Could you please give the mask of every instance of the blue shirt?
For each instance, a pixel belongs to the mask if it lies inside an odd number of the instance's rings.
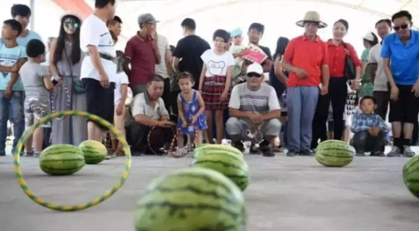
[[[33,39],[36,39],[42,41],[42,39],[39,34],[30,30],[28,30],[28,35],[25,37],[21,37],[20,35],[17,39],[17,43],[22,46],[25,47],[26,47],[29,41]],[[6,42],[2,37],[1,42],[3,44],[7,43]]]
[[[17,63],[20,60],[18,59],[27,58],[26,51],[25,47],[19,45],[13,48],[7,48],[4,44],[0,44],[0,65],[3,66],[10,67]],[[11,72],[0,72],[0,90],[6,90],[8,84],[11,78],[12,74]],[[23,83],[22,82],[20,77],[18,80],[13,86],[12,90],[15,91],[24,91]]]
[[[358,113],[353,116],[353,122],[352,120],[351,130],[354,134],[359,132],[368,130],[369,128],[373,128],[378,127],[385,133],[389,132],[389,128],[388,127],[380,116],[376,114],[372,114]]]
[[[381,53],[381,57],[386,58],[390,58],[391,62],[391,68],[395,83],[397,84],[404,85],[414,85],[418,79],[419,73],[419,32],[415,30],[411,30],[411,38],[407,45],[404,45],[397,34],[394,33],[387,36],[384,40],[382,49]]]

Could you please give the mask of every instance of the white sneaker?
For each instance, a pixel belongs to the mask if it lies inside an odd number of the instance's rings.
[[[415,156],[415,152],[412,151],[409,146],[404,146],[404,149],[403,156],[406,157],[410,158]]]
[[[399,157],[401,156],[401,152],[399,148],[397,146],[393,146],[391,151],[387,154],[387,157]]]

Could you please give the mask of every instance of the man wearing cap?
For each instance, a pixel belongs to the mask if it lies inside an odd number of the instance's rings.
[[[156,31],[156,23],[158,22],[152,14],[146,13],[148,14],[143,14],[138,17],[138,22],[140,27],[140,31],[128,41],[125,49],[126,61],[124,67],[125,72],[129,76],[130,86],[134,96],[145,91],[148,78],[155,73],[155,65],[161,63],[161,55],[158,46],[158,37]],[[129,64],[131,64],[131,68],[129,68]]]
[[[320,38],[317,34],[318,29],[328,27],[325,23],[320,20],[320,16],[317,12],[311,11],[306,13],[304,20],[298,21],[297,25],[305,28],[305,34],[290,41],[283,58],[283,68],[290,72],[287,89],[288,121],[288,133],[289,141],[288,156],[303,155],[314,155],[310,149],[312,136],[312,123],[316,108],[320,88],[322,96],[328,93],[329,76],[328,55],[327,45]]]
[[[388,35],[384,40],[381,55],[384,59],[383,63],[385,72],[387,76],[391,87],[390,99],[390,112],[389,119],[392,124],[394,143],[392,150],[386,155],[390,157],[399,157],[402,155],[405,157],[411,157],[415,156],[415,152],[410,149],[414,123],[418,123],[419,101],[419,31],[412,29],[412,15],[406,11],[400,11],[392,16],[393,27],[395,33]]]
[[[264,71],[260,64],[254,63],[247,68],[247,82],[236,85],[232,91],[229,106],[230,117],[226,124],[226,131],[230,136],[232,141],[232,145],[242,151],[244,151],[244,146],[242,142],[246,140],[260,142],[259,147],[261,154],[268,157],[274,156],[269,144],[274,141],[275,137],[279,134],[281,127],[279,120],[281,112],[277,96],[274,88],[266,84],[262,84],[264,81],[263,75]]]

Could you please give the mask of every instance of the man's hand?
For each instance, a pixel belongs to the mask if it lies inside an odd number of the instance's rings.
[[[253,114],[249,115],[249,118],[253,123],[258,125],[263,123],[264,121],[262,115],[258,113],[251,113]]]
[[[8,86],[5,91],[5,93],[4,98],[8,100],[12,97],[13,91],[12,92],[12,87],[10,87]]]
[[[355,82],[354,80],[351,86],[351,89],[355,91],[359,89],[360,87],[360,82],[355,80]]]
[[[159,126],[160,127],[169,128],[173,126],[172,122],[168,121],[159,121],[158,127]]]
[[[158,49],[158,36],[156,31],[154,31],[150,37],[150,39],[152,42],[153,48]]]
[[[303,78],[307,78],[308,76],[307,72],[303,69],[297,69],[295,72],[295,73],[297,76],[298,77],[302,79]]]
[[[371,136],[376,137],[377,137],[380,131],[381,131],[379,127],[372,127],[374,128],[369,128],[368,130],[371,135]]]
[[[391,86],[391,92],[390,99],[394,101],[397,101],[398,99],[399,94],[399,90],[397,86],[393,86],[392,88]]]
[[[108,75],[105,72],[104,75],[100,75],[100,83],[102,87],[106,89],[109,88],[110,84]]]
[[[418,99],[419,95],[419,82],[416,82],[412,89],[412,93],[413,91],[415,93],[415,97],[417,97]]]
[[[327,95],[328,93],[328,86],[322,85],[321,90],[321,95]]]
[[[116,112],[117,116],[121,116],[123,114],[124,108],[124,104],[121,102],[118,106],[116,110]]]
[[[223,101],[227,101],[228,99],[228,92],[223,92],[221,96],[220,95],[220,100]]]
[[[185,119],[182,123],[182,127],[185,128],[188,126],[187,123],[187,122]]]
[[[169,121],[170,120],[170,116],[168,115],[162,115],[161,120],[165,121]]]

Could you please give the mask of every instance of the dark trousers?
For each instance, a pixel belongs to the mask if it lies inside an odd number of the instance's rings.
[[[176,123],[178,119],[178,106],[177,102],[178,96],[180,92],[181,91],[172,91],[174,92],[170,92],[169,101],[169,107],[168,105],[167,110],[168,110],[170,114],[170,110],[171,112],[171,120]]]
[[[126,129],[127,141],[131,147],[131,152],[142,152],[148,154],[153,154],[149,149],[148,144],[148,138],[151,128],[151,127],[141,124],[137,122],[132,122]],[[166,144],[171,142],[173,138],[173,130],[169,128],[163,128],[157,127],[159,128],[154,129],[150,138],[150,145],[153,150],[157,152],[161,148]]]
[[[375,98],[377,103],[377,107],[375,110],[375,114],[377,114],[381,116],[383,120],[386,120],[388,110],[389,106],[390,96],[390,91],[374,91],[373,93],[373,97]]]
[[[170,115],[170,108],[169,110],[170,102],[170,96],[171,98],[170,92],[171,94],[170,89],[170,80],[171,79],[168,78],[164,79],[164,89],[162,97],[163,100],[166,108],[169,112]]]
[[[331,77],[329,84],[329,94],[322,96],[320,96],[317,104],[315,116],[313,120],[313,134],[312,145],[311,145],[313,149],[317,147],[317,143],[319,139],[323,141],[327,139],[327,131],[326,126],[328,115],[330,101],[332,104],[333,111],[334,131],[334,139],[341,140],[343,132],[345,126],[345,122],[343,119],[343,115],[345,108],[347,96],[347,86],[345,77]]]
[[[367,131],[360,131],[362,132],[355,133],[352,142],[352,144],[358,154],[359,153],[370,152],[375,153],[381,151],[384,144],[384,139],[385,137],[384,132],[380,131],[378,135],[379,136],[374,137]]]

